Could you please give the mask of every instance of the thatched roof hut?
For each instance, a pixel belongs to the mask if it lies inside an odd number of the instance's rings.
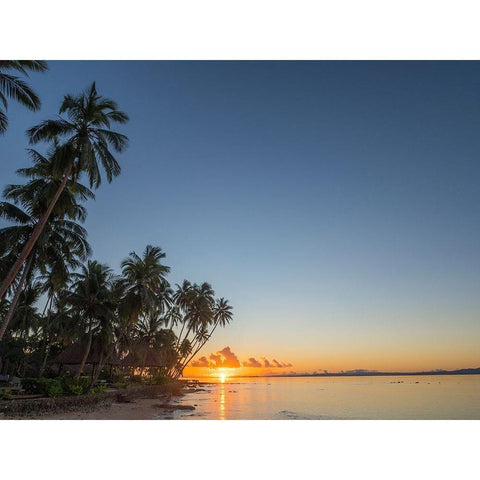
[[[148,348],[146,352],[145,351],[136,353],[131,352],[124,358],[120,362],[120,366],[133,367],[165,367],[165,362],[160,353],[152,348]]]
[[[53,360],[53,363],[59,364],[72,365],[77,365],[81,364],[83,357],[85,353],[86,346],[81,344],[71,344]],[[101,358],[100,351],[93,346],[92,347],[86,361],[86,364],[96,364],[100,363]],[[119,365],[120,363],[116,357],[112,356],[107,362],[108,365]]]

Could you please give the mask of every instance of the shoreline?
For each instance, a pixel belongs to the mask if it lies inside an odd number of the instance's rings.
[[[48,398],[44,397],[31,400],[16,399],[1,404],[0,420],[57,420],[65,419],[118,420],[171,419],[175,410],[194,410],[194,406],[185,406],[180,403],[180,399],[187,393],[193,393],[198,391],[198,382],[186,381],[182,381],[169,384],[135,387],[112,390],[93,396],[66,397]]]

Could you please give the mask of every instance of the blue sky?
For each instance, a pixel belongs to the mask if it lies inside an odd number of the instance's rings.
[[[212,340],[212,352],[228,345],[241,356],[278,356],[302,369],[399,368],[453,368],[480,365],[478,346],[480,338],[480,209],[480,62],[128,62],[49,62],[50,72],[32,75],[31,82],[43,101],[42,110],[35,114],[9,103],[10,127],[0,142],[0,184],[16,182],[14,170],[27,164],[25,129],[57,113],[63,94],[80,92],[94,79],[100,93],[115,99],[132,120],[118,129],[130,136],[130,148],[120,156],[123,174],[110,185],[105,182],[97,193],[97,200],[88,204],[87,227],[95,258],[116,268],[129,251],[141,251],[148,243],[161,246],[167,253],[167,264],[172,267],[171,280],[211,281],[218,295],[227,297],[235,307],[235,322]]]

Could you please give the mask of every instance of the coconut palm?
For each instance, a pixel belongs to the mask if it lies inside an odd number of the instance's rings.
[[[0,326],[0,338],[2,338],[15,309],[20,293],[33,269],[40,269],[44,275],[50,266],[53,270],[57,276],[67,277],[69,270],[79,267],[79,260],[85,260],[90,253],[90,248],[86,240],[86,231],[75,220],[84,220],[86,216],[85,208],[77,202],[94,196],[90,190],[74,180],[69,180],[66,185],[34,248],[30,253],[15,287],[14,297],[11,303],[10,311]],[[17,173],[31,179],[26,185],[8,185],[4,192],[4,197],[12,202],[0,202],[0,216],[15,224],[0,230],[0,270],[7,271],[15,261],[23,247],[28,241],[45,207],[49,202],[61,180],[56,169],[57,149],[52,149],[47,158],[33,150],[29,151],[33,161],[33,167],[18,170]]]
[[[147,245],[141,257],[133,252],[121,263],[122,271],[126,288],[126,293],[121,303],[120,309],[123,316],[131,323],[137,322],[142,314],[147,314],[154,310],[161,308],[163,304],[168,303],[168,284],[166,277],[171,268],[160,263],[165,255],[161,248]]]
[[[49,268],[55,269],[58,274],[64,277],[72,270],[79,266],[79,261],[87,258],[90,254],[90,247],[87,242],[85,229],[74,221],[61,219],[53,217],[48,222],[34,249],[30,254],[17,283],[13,285],[14,289],[14,295],[10,305],[9,312],[4,319],[0,328],[0,339],[2,338],[12,317],[23,289],[36,270],[42,274]],[[11,264],[18,250],[31,232],[34,220],[24,211],[17,208],[19,224],[0,229],[0,236],[11,248],[3,254],[2,262]],[[0,217],[6,208],[13,206],[4,201],[0,206]],[[14,218],[10,209],[9,219]]]
[[[26,287],[21,293],[18,303],[18,308],[16,309],[12,319],[11,326],[12,332],[16,333],[23,338],[28,337],[30,331],[38,329],[40,319],[40,315],[37,309],[36,303],[37,304],[42,292],[42,285],[38,282],[33,282]]]
[[[28,78],[28,71],[38,72],[42,72],[48,69],[46,62],[42,61],[20,60],[0,60],[0,104],[4,106],[0,109],[0,135],[4,134],[8,125],[8,119],[6,113],[8,106],[7,98],[13,99],[30,110],[34,111],[39,109],[41,104],[39,97],[23,79],[13,73],[18,73]]]
[[[82,373],[91,349],[94,330],[97,327],[103,322],[107,322],[114,317],[114,313],[115,305],[112,300],[111,284],[112,282],[112,272],[109,267],[96,261],[88,261],[87,265],[82,267],[81,272],[74,274],[76,279],[73,285],[68,301],[72,308],[72,313],[76,314],[79,324],[81,337],[86,336],[86,344],[83,357],[77,375],[77,379]]]
[[[120,153],[128,146],[128,140],[126,136],[110,129],[113,123],[125,124],[128,120],[127,115],[118,109],[117,104],[113,100],[100,96],[97,92],[94,82],[86,91],[78,95],[66,95],[59,110],[59,114],[65,114],[66,118],[62,117],[52,120],[47,120],[29,129],[27,133],[32,143],[61,140],[63,144],[56,149],[57,165],[57,170],[61,175],[62,179],[53,197],[35,226],[31,236],[0,286],[0,300],[4,296],[7,290],[16,277],[38,239],[61,194],[69,180],[77,180],[83,171],[87,175],[91,187],[99,188],[101,181],[100,164],[103,169],[109,182],[120,174],[121,168],[110,149]]]
[[[224,297],[213,301],[211,322],[200,322],[195,331],[194,337],[191,343],[191,348],[187,355],[183,355],[180,351],[180,360],[177,364],[174,371],[174,376],[177,377],[182,374],[183,370],[189,363],[199,352],[211,337],[218,326],[224,327],[231,322],[233,317],[232,308]],[[212,327],[210,331],[208,326]]]

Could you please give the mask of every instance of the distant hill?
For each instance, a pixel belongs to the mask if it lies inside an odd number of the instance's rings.
[[[470,368],[447,371],[447,370],[422,371],[416,372],[383,372],[360,369],[355,370],[327,373],[295,373],[287,374],[263,375],[261,376],[282,377],[329,377],[352,376],[402,376],[425,375],[459,375],[480,374],[480,367],[478,368]]]

